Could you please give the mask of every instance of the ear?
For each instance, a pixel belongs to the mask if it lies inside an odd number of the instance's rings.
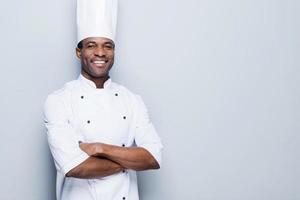
[[[81,58],[81,49],[77,48],[76,49],[76,54],[79,59]]]

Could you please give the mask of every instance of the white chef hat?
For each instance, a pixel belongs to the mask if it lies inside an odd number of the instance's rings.
[[[90,37],[103,37],[108,38],[115,41],[116,28],[117,20],[117,12],[118,0],[77,0],[77,44],[84,39]]]

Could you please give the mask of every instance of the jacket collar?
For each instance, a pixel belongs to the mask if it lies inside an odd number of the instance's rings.
[[[84,85],[89,88],[97,90],[101,90],[110,88],[112,80],[111,82],[111,78],[110,78],[104,82],[103,88],[97,88],[95,83],[92,81],[88,79],[81,74],[80,74],[78,78],[79,81]]]

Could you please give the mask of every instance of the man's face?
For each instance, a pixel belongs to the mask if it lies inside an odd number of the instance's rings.
[[[87,76],[91,78],[105,78],[109,75],[109,71],[112,67],[114,62],[114,42],[111,40],[107,38],[99,37],[89,37],[91,38],[87,38],[82,41],[82,49],[76,48],[76,52],[77,56],[81,61],[82,73]]]

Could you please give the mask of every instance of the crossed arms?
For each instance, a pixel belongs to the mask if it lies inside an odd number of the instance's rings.
[[[72,125],[70,122],[70,112],[68,106],[69,102],[65,102],[64,98],[60,94],[56,94],[49,95],[44,105],[45,123],[48,131],[47,132],[48,141],[51,152],[54,159],[57,170],[68,177],[73,177],[86,179],[104,177],[114,174],[126,169],[136,170],[137,171],[151,169],[158,169],[161,158],[161,154],[162,144],[154,128],[149,120],[146,109],[141,99],[137,99],[135,111],[135,133],[134,140],[138,147],[122,147],[101,143],[84,143],[78,144],[77,130]]]
[[[108,176],[121,171],[125,169],[130,169],[138,171],[152,169],[158,169],[160,166],[151,154],[145,149],[141,147],[122,147],[101,143],[80,143],[80,149],[87,153],[90,157],[80,164],[74,168],[69,171],[66,175],[67,177],[84,178],[82,179],[88,178],[103,177]]]

